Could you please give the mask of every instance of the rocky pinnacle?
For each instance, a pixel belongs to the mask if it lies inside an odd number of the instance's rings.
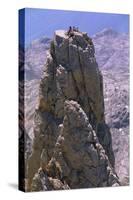
[[[109,186],[119,185],[119,180],[114,170],[114,166],[115,162],[114,155],[112,148],[112,141],[110,131],[105,121],[104,110],[103,80],[102,75],[98,67],[95,56],[95,49],[91,38],[85,33],[78,31],[74,31],[72,35],[68,35],[66,31],[62,30],[55,31],[54,37],[51,43],[43,73],[40,83],[39,92],[39,99],[38,106],[35,111],[34,124],[34,139],[32,149],[32,153],[28,161],[27,168],[27,191],[33,191],[82,188]]]

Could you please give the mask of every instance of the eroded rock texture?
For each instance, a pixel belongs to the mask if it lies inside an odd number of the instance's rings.
[[[93,43],[86,33],[83,33],[75,31],[72,36],[67,35],[65,31],[55,31],[54,39],[51,43],[50,51],[47,56],[47,61],[44,70],[42,78],[40,83],[39,100],[38,106],[35,112],[34,127],[34,138],[32,150],[32,154],[29,159],[27,169],[27,176],[28,182],[27,190],[33,191],[48,190],[81,188],[107,186],[119,185],[119,180],[113,169],[114,165],[114,155],[112,149],[112,144],[110,132],[105,122],[104,113],[103,82],[95,57],[95,51]]]

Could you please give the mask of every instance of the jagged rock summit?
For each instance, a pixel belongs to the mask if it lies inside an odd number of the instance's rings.
[[[114,155],[112,149],[112,144],[110,131],[105,122],[104,111],[103,84],[102,75],[98,67],[95,56],[95,49],[92,40],[88,35],[77,30],[72,30],[68,32],[61,30],[57,30],[51,43],[51,44],[44,70],[39,89],[39,102],[35,112],[34,127],[34,140],[32,150],[32,154],[29,159],[27,169],[27,176],[28,182],[27,190],[32,191],[66,189],[81,188],[107,186],[119,185],[119,180],[114,171]]]

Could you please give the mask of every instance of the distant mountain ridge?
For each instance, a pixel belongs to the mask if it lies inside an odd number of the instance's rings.
[[[113,70],[111,69],[123,70],[124,72],[128,72],[129,60],[129,35],[125,33],[119,33],[111,29],[104,29],[104,30],[100,32],[93,36],[93,40],[95,45],[96,52],[96,56],[98,64],[99,64],[100,68],[104,69],[108,69]]]
[[[108,36],[106,35],[113,37],[111,36],[115,37],[118,36],[119,33],[111,28],[104,28],[103,30],[93,35],[93,39],[94,37],[98,38],[96,37]]]

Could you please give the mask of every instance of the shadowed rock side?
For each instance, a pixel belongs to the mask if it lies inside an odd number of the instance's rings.
[[[29,191],[52,190],[57,189],[80,188],[106,186],[119,185],[118,177],[116,175],[113,169],[114,165],[114,155],[112,149],[112,144],[110,132],[105,122],[104,113],[104,108],[103,87],[102,76],[98,68],[94,54],[95,52],[94,46],[91,39],[85,34],[75,30],[72,35],[67,35],[65,31],[55,31],[54,39],[51,43],[50,51],[47,56],[47,59],[39,89],[39,100],[38,107],[35,112],[34,127],[34,138],[32,150],[32,154],[29,159],[28,163],[27,176],[28,180],[27,189]]]
[[[19,48],[19,131],[18,138],[19,146],[18,150],[19,156],[18,154],[19,168],[18,175],[19,175],[18,179],[19,183],[19,189],[23,191],[25,191],[25,179],[26,163],[28,158],[30,154],[31,146],[31,140],[25,128],[25,112],[24,114],[25,109],[24,105],[25,101],[25,94],[24,77],[24,50],[20,45]]]

